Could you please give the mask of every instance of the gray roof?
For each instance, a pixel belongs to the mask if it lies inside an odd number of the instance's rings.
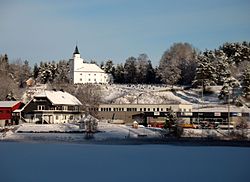
[[[0,101],[0,107],[12,107],[19,103],[21,101]]]

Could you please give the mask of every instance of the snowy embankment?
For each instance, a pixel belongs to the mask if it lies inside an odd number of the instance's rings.
[[[160,104],[166,103],[164,104],[171,103],[188,103],[190,102],[178,96],[174,95],[175,94],[169,90],[171,90],[169,87],[152,85],[118,85],[114,84],[114,85],[103,86],[102,89],[102,100],[104,103],[129,104],[157,104],[162,103]]]
[[[10,141],[41,142],[39,141],[46,142],[68,142],[77,143],[86,142],[84,129],[80,129],[78,125],[74,124],[43,124],[45,125],[39,124],[29,124],[25,123],[27,124],[22,124],[18,126],[15,130],[10,130],[6,132],[0,133],[0,138],[4,141]],[[90,141],[95,141],[120,140],[134,139],[138,138],[153,139],[155,138],[158,139],[162,137],[163,129],[146,128],[142,127],[137,129],[130,127],[132,126],[120,125],[113,124],[102,122],[98,122],[98,131],[94,135],[93,139]]]
[[[201,138],[204,143],[199,143],[199,145],[203,145],[210,144],[216,145],[216,141],[222,141],[226,140],[229,141],[233,138],[227,134],[229,134],[227,130],[211,129],[184,129],[184,132],[182,136],[183,140],[174,138],[167,138],[163,135],[167,133],[164,129],[147,127],[132,128],[131,126],[113,124],[102,122],[98,122],[98,131],[92,135],[94,137],[90,140],[85,138],[85,133],[83,129],[79,129],[78,125],[72,124],[51,124],[47,125],[27,124],[23,124],[18,126],[14,129],[7,130],[4,132],[0,133],[0,140],[5,141],[27,142],[38,143],[78,143],[119,144],[144,144],[180,142],[192,144],[200,141]],[[247,138],[250,138],[250,130],[245,130]],[[206,143],[206,138],[211,142],[209,139],[215,139],[215,142],[211,143]],[[240,143],[239,145],[245,146],[245,145],[249,146],[249,144]],[[222,145],[224,144],[219,142],[217,145]],[[239,133],[242,131],[237,131],[233,131]],[[228,142],[227,145],[231,145]]]
[[[61,124],[32,124],[24,123],[26,124],[21,124],[17,130],[15,131],[18,133],[41,133],[58,132],[83,132],[83,130],[78,128],[80,127],[79,126],[74,124],[65,123]]]

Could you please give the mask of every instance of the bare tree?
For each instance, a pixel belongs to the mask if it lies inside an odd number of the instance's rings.
[[[195,75],[196,64],[197,56],[197,52],[190,44],[186,43],[175,43],[174,45],[169,48],[171,49],[166,50],[163,55],[160,61],[159,67],[160,75],[161,76],[163,80],[161,81],[166,82],[166,81],[171,82],[171,85],[177,83],[177,82],[181,84],[191,84],[192,81]],[[166,79],[170,76],[174,77],[169,80],[170,79]]]

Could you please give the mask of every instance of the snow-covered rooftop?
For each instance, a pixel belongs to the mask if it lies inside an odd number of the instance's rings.
[[[0,101],[0,107],[12,107],[19,103],[21,101]]]
[[[82,103],[74,96],[66,92],[62,91],[55,91],[45,90],[34,96],[35,97],[46,97],[50,100],[53,105],[82,105]]]
[[[82,63],[81,67],[77,69],[77,71],[86,72],[98,72],[105,73],[102,69],[95,64],[89,63]]]

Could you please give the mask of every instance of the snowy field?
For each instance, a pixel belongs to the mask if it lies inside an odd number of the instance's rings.
[[[95,141],[96,142],[115,140],[123,141],[129,138],[134,139],[142,137],[149,139],[157,139],[161,138],[165,131],[161,129],[157,128],[150,128],[140,127],[137,129],[133,128],[130,126],[116,124],[112,124],[104,122],[98,122],[98,132],[94,133],[94,138],[90,141],[85,138],[84,129],[80,129],[78,125],[72,124],[66,123],[68,124],[32,124],[26,123],[12,127],[10,131],[0,133],[0,141],[14,141],[18,142],[47,143],[87,143]]]
[[[249,168],[250,162],[250,148],[230,147],[195,147],[162,145],[102,145],[80,144],[39,144],[6,142],[0,142],[1,165],[0,166],[0,181],[5,182],[48,182],[52,181],[67,182],[71,181],[104,182],[160,182],[173,181],[177,182],[182,181],[223,182],[221,181],[232,182],[238,181],[245,182],[250,182]]]
[[[140,127],[136,129],[131,126],[118,124],[112,124],[105,122],[98,122],[98,131],[93,135],[94,137],[90,140],[86,139],[85,136],[84,129],[80,129],[78,125],[69,123],[65,124],[32,124],[26,123],[19,125],[15,126],[11,126],[9,131],[5,132],[0,132],[0,141],[22,142],[43,143],[95,143],[105,143],[109,142],[114,143],[124,143],[130,142],[132,141],[127,139],[131,139],[136,142],[143,140],[143,142],[150,143],[150,142],[159,141],[163,138],[167,131],[163,129],[150,127]],[[213,138],[228,138],[228,131],[220,129],[184,129],[182,137]],[[247,137],[250,138],[250,128],[244,131]],[[239,130],[233,130],[236,132],[242,132]],[[138,140],[133,140],[134,139],[140,139]]]

